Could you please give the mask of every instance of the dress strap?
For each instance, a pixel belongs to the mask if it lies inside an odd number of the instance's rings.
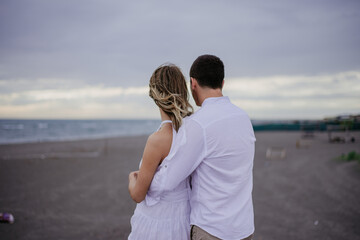
[[[172,123],[172,121],[170,120],[165,120],[161,122],[161,125],[165,123]]]
[[[159,127],[158,127],[157,131],[161,128],[163,124],[168,123],[172,123],[172,121],[170,120],[165,120],[161,122]]]

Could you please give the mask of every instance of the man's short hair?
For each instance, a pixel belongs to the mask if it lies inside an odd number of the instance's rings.
[[[201,55],[194,61],[191,67],[190,72],[190,77],[195,78],[201,87],[209,87],[213,89],[222,88],[222,85],[224,77],[224,65],[222,61],[217,57],[213,55]]]

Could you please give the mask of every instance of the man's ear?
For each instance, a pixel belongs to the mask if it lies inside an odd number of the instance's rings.
[[[197,86],[197,80],[196,79],[191,77],[190,80],[190,84],[191,90],[194,90]]]
[[[222,82],[222,89],[224,85],[224,79]]]

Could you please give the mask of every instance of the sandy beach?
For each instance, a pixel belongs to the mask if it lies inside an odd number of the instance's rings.
[[[0,145],[0,212],[11,212],[15,218],[15,224],[0,224],[0,240],[24,239],[70,239],[126,239],[130,231],[130,222],[135,206],[127,191],[128,173],[138,167],[147,136],[137,136],[95,140],[63,142]],[[255,240],[348,239],[360,239],[360,163],[355,161],[347,162],[336,160],[340,155],[355,151],[360,152],[360,132],[350,133],[356,138],[356,143],[329,143],[327,134],[323,132],[316,132],[313,138],[301,138],[302,132],[256,132],[257,141],[254,168],[254,184],[253,197],[255,212]]]

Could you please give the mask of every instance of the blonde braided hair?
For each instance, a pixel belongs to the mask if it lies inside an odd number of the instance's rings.
[[[153,99],[157,106],[163,110],[167,114],[168,114],[173,123],[175,129],[177,132],[182,123],[182,118],[189,116],[193,113],[193,107],[188,103],[189,96],[187,87],[185,79],[179,68],[176,65],[170,64],[160,66],[156,69],[150,79],[149,86],[149,96]]]

